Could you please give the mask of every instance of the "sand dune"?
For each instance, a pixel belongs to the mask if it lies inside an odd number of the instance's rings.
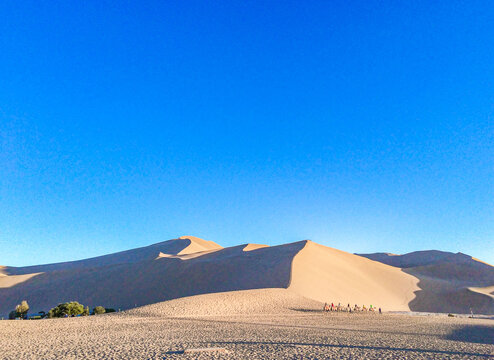
[[[166,241],[148,246],[106,255],[82,260],[51,264],[30,266],[18,268],[14,267],[4,267],[4,273],[11,275],[19,275],[32,273],[47,272],[60,270],[92,268],[125,263],[135,263],[147,260],[153,260],[158,256],[160,252],[174,255],[195,253],[193,252],[217,249],[221,249],[221,246],[211,241],[207,241],[196,237],[183,236],[179,238]]]
[[[0,278],[0,288],[9,288],[22,283],[26,281],[35,276],[39,275],[41,273],[31,273],[33,274],[15,275],[8,276],[6,275],[1,275]]]
[[[156,260],[160,258],[178,259],[183,260],[187,260],[199,257],[216,251],[218,250],[204,250],[206,251],[201,251],[190,253],[176,255],[170,254],[168,254],[160,252],[157,257]]]
[[[292,279],[289,289],[308,297],[321,301],[328,301],[345,304],[372,305],[395,310],[409,310],[408,303],[415,297],[414,292],[419,290],[417,285],[418,279],[402,272],[401,270],[348,253],[327,247],[308,241],[302,251],[294,257],[292,273]]]
[[[427,250],[425,251],[418,251],[400,255],[389,253],[355,254],[364,257],[389,265],[401,268],[405,268],[428,265],[436,263],[454,254],[449,252],[445,252],[436,250]]]
[[[485,287],[470,287],[469,290],[475,292],[485,295],[486,295],[494,299],[494,286],[489,286]]]
[[[182,236],[177,240],[184,240],[190,242],[187,246],[177,253],[177,255],[186,255],[195,253],[200,252],[218,250],[224,248],[212,241],[208,241],[197,237],[191,236]]]
[[[145,248],[147,254],[151,247],[155,252],[150,256],[146,256],[143,260],[91,267],[82,266],[63,269],[57,263],[56,270],[46,271],[12,287],[0,289],[0,314],[7,314],[21,299],[28,299],[33,309],[46,310],[62,301],[75,300],[90,306],[101,305],[124,309],[192,295],[239,290],[267,288],[285,288],[289,286],[292,258],[303,246],[302,242],[273,247],[267,247],[249,251],[243,251],[245,246],[232,247],[210,252],[184,261],[179,258],[158,257],[160,248],[168,253],[177,254],[185,248],[184,244],[177,246],[177,240],[171,240],[170,244],[162,243],[150,247],[138,249],[139,253]],[[125,254],[125,260],[132,255],[130,251]]]
[[[249,243],[248,245],[247,243],[243,249],[243,251],[249,251],[256,250],[262,248],[268,247],[268,245],[259,244],[255,244]]]
[[[381,253],[375,254],[362,254],[361,256],[390,264],[419,279],[420,291],[416,291],[416,296],[409,304],[410,309],[417,311],[447,312],[461,312],[466,313],[472,312],[490,314],[494,313],[494,297],[488,291],[494,284],[494,267],[488,264],[463,253],[456,253],[433,251],[421,251],[403,255],[385,256]]]
[[[141,307],[129,310],[123,313],[124,316],[149,316],[153,317],[157,316],[178,317],[203,316],[222,316],[244,314],[281,314],[289,312],[296,312],[302,310],[321,310],[324,305],[320,302],[306,298],[286,289],[276,288],[268,288],[266,289],[244,290],[199,295],[171,300]]]
[[[5,267],[0,269],[4,276],[0,276],[0,312],[4,317],[20,300],[27,299],[33,311],[47,310],[61,302],[76,300],[91,307],[98,305],[126,309],[175,299],[175,309],[192,301],[181,298],[214,293],[230,293],[227,298],[239,291],[259,289],[272,289],[247,298],[257,307],[274,306],[265,295],[278,289],[286,296],[301,297],[312,301],[374,305],[387,310],[405,310],[449,312],[468,312],[473,304],[477,313],[494,314],[494,299],[486,289],[494,284],[492,266],[475,260],[465,255],[430,253],[422,261],[416,253],[407,264],[430,264],[415,267],[399,268],[307,241],[303,241],[271,247],[257,244],[247,244],[225,248],[213,242],[187,236],[140,248],[79,261],[17,268]],[[222,310],[220,305],[211,300],[211,307]],[[204,295],[203,302],[214,298]],[[238,308],[247,309],[247,305]]]

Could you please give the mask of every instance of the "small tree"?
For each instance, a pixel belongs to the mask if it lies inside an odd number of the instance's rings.
[[[97,306],[93,309],[93,313],[96,314],[94,315],[101,314],[105,313],[105,308],[101,306]]]
[[[69,315],[79,315],[83,314],[84,310],[84,306],[81,304],[77,302],[73,301],[73,302],[68,303]]]
[[[75,301],[71,301],[73,302],[62,303],[51,309],[48,314],[48,317],[52,318],[57,317],[73,316],[83,314],[84,310],[84,306]]]
[[[29,306],[26,300],[23,300],[20,304],[16,306],[15,311],[16,312],[18,317],[24,318],[26,317],[29,310]]]

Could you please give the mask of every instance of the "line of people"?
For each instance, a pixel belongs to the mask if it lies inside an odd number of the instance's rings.
[[[325,312],[346,312],[350,313],[355,312],[375,312],[377,308],[372,305],[368,308],[364,305],[360,308],[357,304],[352,308],[349,303],[346,307],[338,303],[338,306],[333,303],[329,304],[325,303],[323,310]],[[377,311],[382,315],[382,311],[380,307],[379,307]]]

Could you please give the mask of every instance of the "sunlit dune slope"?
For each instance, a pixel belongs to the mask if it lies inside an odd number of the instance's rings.
[[[259,313],[271,314],[317,310],[321,310],[324,305],[320,302],[309,299],[299,295],[289,290],[280,288],[264,288],[266,289],[243,290],[227,292],[214,293],[185,297],[140,307],[126,311],[123,315],[182,317],[195,316],[227,315],[244,314],[261,314]]]
[[[327,301],[337,303],[341,302],[345,307],[349,302],[351,306],[355,304],[368,306],[372,304],[388,310],[409,310],[408,304],[415,296],[413,292],[419,290],[417,284],[418,280],[414,277],[404,273],[399,269],[366,259],[362,257],[307,241],[305,247],[294,258],[291,283],[289,289],[307,297],[321,301]]]

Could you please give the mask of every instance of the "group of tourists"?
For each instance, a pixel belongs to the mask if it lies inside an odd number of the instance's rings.
[[[350,313],[355,312],[373,312],[378,311],[380,315],[381,313],[382,315],[382,311],[380,307],[377,309],[371,305],[368,309],[364,304],[361,308],[357,304],[352,308],[349,303],[346,307],[339,303],[336,305],[333,303],[329,304],[325,302],[324,309],[323,307],[324,312],[346,312]]]

